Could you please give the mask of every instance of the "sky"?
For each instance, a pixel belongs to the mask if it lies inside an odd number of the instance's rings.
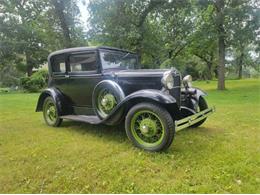
[[[89,0],[82,0],[85,1],[85,5],[81,2],[83,1],[79,1],[78,5],[81,13],[81,15],[80,19],[84,26],[84,29],[87,30],[88,30],[88,25],[89,27],[88,22],[89,14],[87,8],[87,7]]]

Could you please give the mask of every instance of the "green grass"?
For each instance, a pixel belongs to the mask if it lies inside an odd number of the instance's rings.
[[[217,111],[200,128],[192,129],[187,129],[177,133],[173,143],[167,152],[157,153],[149,153],[133,147],[127,138],[123,129],[119,127],[95,126],[77,122],[65,121],[60,128],[52,128],[45,125],[41,113],[34,112],[37,99],[39,94],[0,94],[0,193],[260,193],[260,80],[233,80],[226,82],[227,90],[223,91],[215,90],[216,82],[195,82],[194,85],[206,90],[209,95],[207,99],[210,104],[216,106]]]

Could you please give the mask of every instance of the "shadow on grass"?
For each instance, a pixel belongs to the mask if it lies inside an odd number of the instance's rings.
[[[123,124],[118,125],[116,126],[98,125],[94,125],[82,122],[72,121],[63,121],[62,125],[61,123],[61,128],[66,128],[70,131],[73,131],[83,135],[90,135],[90,134],[95,137],[101,137],[107,139],[111,141],[119,142],[120,143],[125,141],[128,139],[125,132]]]
[[[168,150],[160,152],[160,154],[184,154],[191,151],[198,151],[203,152],[203,150],[207,150],[208,143],[207,141],[202,141],[198,144],[196,141],[200,135],[202,140],[209,139],[209,141],[215,137],[218,132],[219,131],[215,128],[202,127],[195,128],[188,128],[176,133],[173,142]],[[105,139],[105,140],[114,142],[116,144],[126,142],[125,144],[131,145],[131,142],[128,140],[123,124],[115,126],[97,125],[93,125],[81,122],[73,121],[64,121],[61,126],[61,128],[65,128],[69,131],[73,131],[78,133],[82,135],[82,136],[86,136],[90,135],[94,137]]]

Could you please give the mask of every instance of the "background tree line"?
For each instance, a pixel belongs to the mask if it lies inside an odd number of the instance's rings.
[[[128,49],[136,52],[139,56],[143,68],[161,68],[176,67],[184,74],[190,73],[195,79],[209,79],[218,78],[218,89],[225,89],[224,79],[231,73],[235,74],[237,78],[248,75],[259,75],[260,58],[259,53],[260,30],[259,26],[260,20],[260,6],[258,0],[132,0],[89,0],[86,6],[90,16],[88,21],[89,25],[87,32],[79,19],[80,15],[78,4],[80,0],[0,0],[0,73],[2,85],[12,85],[18,83],[20,77],[26,73],[31,77],[33,68],[45,63],[48,53],[55,50],[70,47],[92,45],[105,45]]]

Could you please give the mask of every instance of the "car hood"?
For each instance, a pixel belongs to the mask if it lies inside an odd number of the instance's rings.
[[[107,71],[107,76],[112,76],[112,77],[121,87],[126,95],[128,95],[136,91],[144,89],[154,89],[161,90],[163,87],[161,80],[163,76],[164,73],[170,69],[137,69],[135,70],[113,70]],[[175,77],[174,75],[174,79],[177,85],[180,85],[179,78],[177,70],[173,70],[173,74],[177,76]]]

